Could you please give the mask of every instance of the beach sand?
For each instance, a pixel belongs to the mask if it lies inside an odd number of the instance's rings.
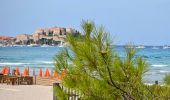
[[[53,90],[52,86],[48,86],[32,85],[17,85],[11,86],[13,85],[0,84],[0,100],[52,100],[53,98]]]

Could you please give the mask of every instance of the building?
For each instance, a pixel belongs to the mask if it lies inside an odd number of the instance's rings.
[[[16,38],[15,42],[18,44],[27,44],[27,43],[29,40],[29,35],[27,34],[19,34],[21,35],[17,35]]]
[[[0,36],[0,45],[13,45],[15,40],[13,37],[5,36]]]
[[[53,44],[57,45],[61,43],[61,42],[64,43],[66,39],[66,35],[69,34],[79,34],[79,32],[71,28],[54,27],[53,27],[51,28],[38,29],[31,35],[25,34],[17,35],[16,37],[16,41],[14,41],[18,44],[30,44],[34,43],[39,44]]]

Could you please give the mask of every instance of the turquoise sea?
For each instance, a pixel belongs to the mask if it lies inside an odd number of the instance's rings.
[[[42,68],[45,72],[45,68],[53,69],[54,68],[53,63],[53,59],[56,53],[57,54],[60,50],[64,49],[60,47],[0,47],[0,69],[4,66],[9,66],[11,70],[12,69],[16,67],[19,67],[22,73],[23,69],[29,67],[31,74],[33,69],[37,72],[35,73],[38,74],[39,68]],[[153,83],[157,80],[161,83],[165,74],[169,73],[170,71],[170,49],[162,49],[162,47],[153,48],[152,46],[146,46],[148,47],[139,50],[138,55],[141,55],[148,61],[149,65],[149,71],[146,73],[145,74],[143,78],[144,82],[149,83]],[[123,46],[117,46],[116,48],[117,50],[121,56],[122,57],[124,57],[124,50]]]

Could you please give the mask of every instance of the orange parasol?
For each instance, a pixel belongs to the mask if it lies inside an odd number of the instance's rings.
[[[61,77],[64,78],[67,72],[66,69],[61,72]]]
[[[15,74],[18,75],[20,75],[20,72],[18,67],[17,66]]]
[[[55,71],[53,76],[55,77],[53,78],[59,78],[59,76],[58,72]]]
[[[41,78],[42,76],[42,68],[40,68],[39,75]]]
[[[5,67],[3,67],[1,71],[2,74],[6,73],[5,72]]]
[[[23,76],[29,76],[28,68],[27,70],[25,67],[24,71]]]
[[[8,67],[4,67],[3,75],[4,74],[8,74]]]
[[[50,74],[48,68],[47,68],[45,72],[45,76],[44,74],[45,77],[50,77]]]

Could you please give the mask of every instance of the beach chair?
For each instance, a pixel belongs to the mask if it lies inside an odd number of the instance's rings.
[[[19,81],[20,83],[18,84],[27,85],[32,85],[33,83],[33,77],[31,76],[22,76],[18,79],[21,79]]]
[[[4,74],[0,73],[0,83],[3,83],[3,75]]]
[[[23,74],[24,75],[19,78],[19,84],[26,85],[24,84],[31,85],[33,84],[33,77],[31,76],[29,76],[29,70],[26,68],[25,68]]]
[[[16,76],[8,76],[10,75],[6,76],[6,80],[4,81],[8,84],[6,85],[11,84],[13,85],[18,84],[18,77]]]
[[[9,82],[8,75],[2,75],[2,79],[1,82],[3,83],[7,83],[8,85]]]

